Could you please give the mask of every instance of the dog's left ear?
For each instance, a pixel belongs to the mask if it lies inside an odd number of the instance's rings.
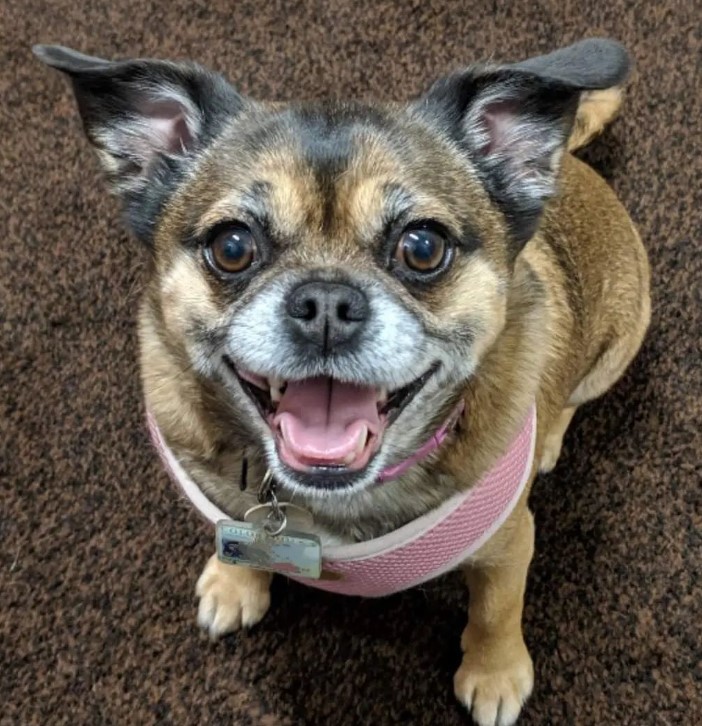
[[[629,58],[623,47],[613,40],[589,39],[547,55],[508,65],[472,68],[441,79],[413,107],[438,123],[469,156],[491,196],[502,210],[518,251],[534,234],[546,201],[555,193],[560,160],[572,128],[581,94],[587,90],[604,89],[619,85],[626,79],[629,68]]]
[[[86,134],[95,148],[114,191],[122,198],[128,224],[138,237],[147,242],[151,241],[154,225],[166,200],[197,155],[221,129],[244,106],[244,100],[224,78],[196,64],[146,59],[111,61],[95,58],[61,46],[34,46],[33,51],[44,63],[67,74],[71,81]]]

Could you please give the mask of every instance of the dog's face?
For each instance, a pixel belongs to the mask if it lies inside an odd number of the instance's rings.
[[[236,399],[244,420],[252,424],[278,479],[291,485],[328,488],[362,486],[374,480],[383,467],[411,453],[445,417],[456,394],[502,326],[510,262],[505,229],[474,171],[457,157],[452,148],[413,116],[360,107],[326,106],[268,110],[254,106],[241,112],[218,138],[170,204],[155,237],[162,310],[168,335],[184,341],[197,371],[222,383],[222,394]]]
[[[584,83],[540,73],[538,65],[468,70],[438,82],[425,96],[406,106],[388,107],[333,103],[273,107],[243,98],[221,78],[198,67],[150,61],[104,62],[52,47],[38,51],[43,59],[71,75],[86,129],[124,203],[130,226],[153,250],[152,301],[170,347],[184,352],[195,371],[238,411],[238,422],[265,451],[271,470],[282,485],[311,492],[357,489],[372,484],[384,468],[400,461],[422,445],[454,407],[463,387],[503,328],[514,260],[536,227],[544,203],[554,190],[560,157]]]

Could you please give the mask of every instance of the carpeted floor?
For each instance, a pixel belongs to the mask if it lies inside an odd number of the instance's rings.
[[[465,592],[456,575],[384,601],[356,601],[277,582],[271,614],[254,631],[213,645],[197,633],[192,585],[211,549],[211,535],[176,496],[146,438],[139,390],[134,323],[141,278],[142,250],[123,233],[115,203],[106,193],[62,78],[42,67],[29,53],[31,42],[59,41],[96,54],[194,57],[223,71],[249,93],[276,99],[329,94],[409,97],[442,71],[491,54],[508,60],[542,52],[586,35],[612,35],[626,43],[638,63],[623,116],[587,156],[611,182],[638,224],[652,259],[654,314],[644,351],[616,390],[580,411],[567,438],[565,453],[555,473],[539,481],[532,500],[539,531],[525,614],[526,637],[536,662],[537,682],[523,724],[702,724],[701,587],[702,250],[700,5],[681,1],[488,2],[392,1],[271,2],[212,0],[3,0],[0,10],[0,385],[0,724],[372,724],[463,724],[468,719],[453,699],[451,680],[459,661],[458,638],[464,622]]]

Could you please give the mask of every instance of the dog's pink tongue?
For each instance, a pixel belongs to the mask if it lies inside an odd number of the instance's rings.
[[[329,378],[316,378],[303,381],[289,382],[281,399],[274,420],[274,426],[279,429],[285,447],[293,460],[289,463],[305,465],[315,464],[353,466],[354,462],[361,458],[368,432],[377,433],[380,427],[375,388],[342,383]]]

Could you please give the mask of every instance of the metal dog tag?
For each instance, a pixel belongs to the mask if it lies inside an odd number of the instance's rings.
[[[223,563],[244,565],[251,568],[315,579],[320,577],[322,568],[321,545],[319,538],[315,535],[288,530],[271,535],[264,526],[265,522],[257,523],[223,520],[216,524],[216,544],[218,557]]]
[[[262,570],[315,579],[320,577],[322,568],[321,545],[319,538],[312,534],[286,529],[291,520],[303,527],[310,527],[313,521],[310,513],[288,502],[278,502],[275,491],[275,482],[269,469],[264,475],[258,494],[259,504],[251,507],[244,515],[244,521],[220,520],[216,527],[216,547],[219,560],[228,564],[238,564]]]

